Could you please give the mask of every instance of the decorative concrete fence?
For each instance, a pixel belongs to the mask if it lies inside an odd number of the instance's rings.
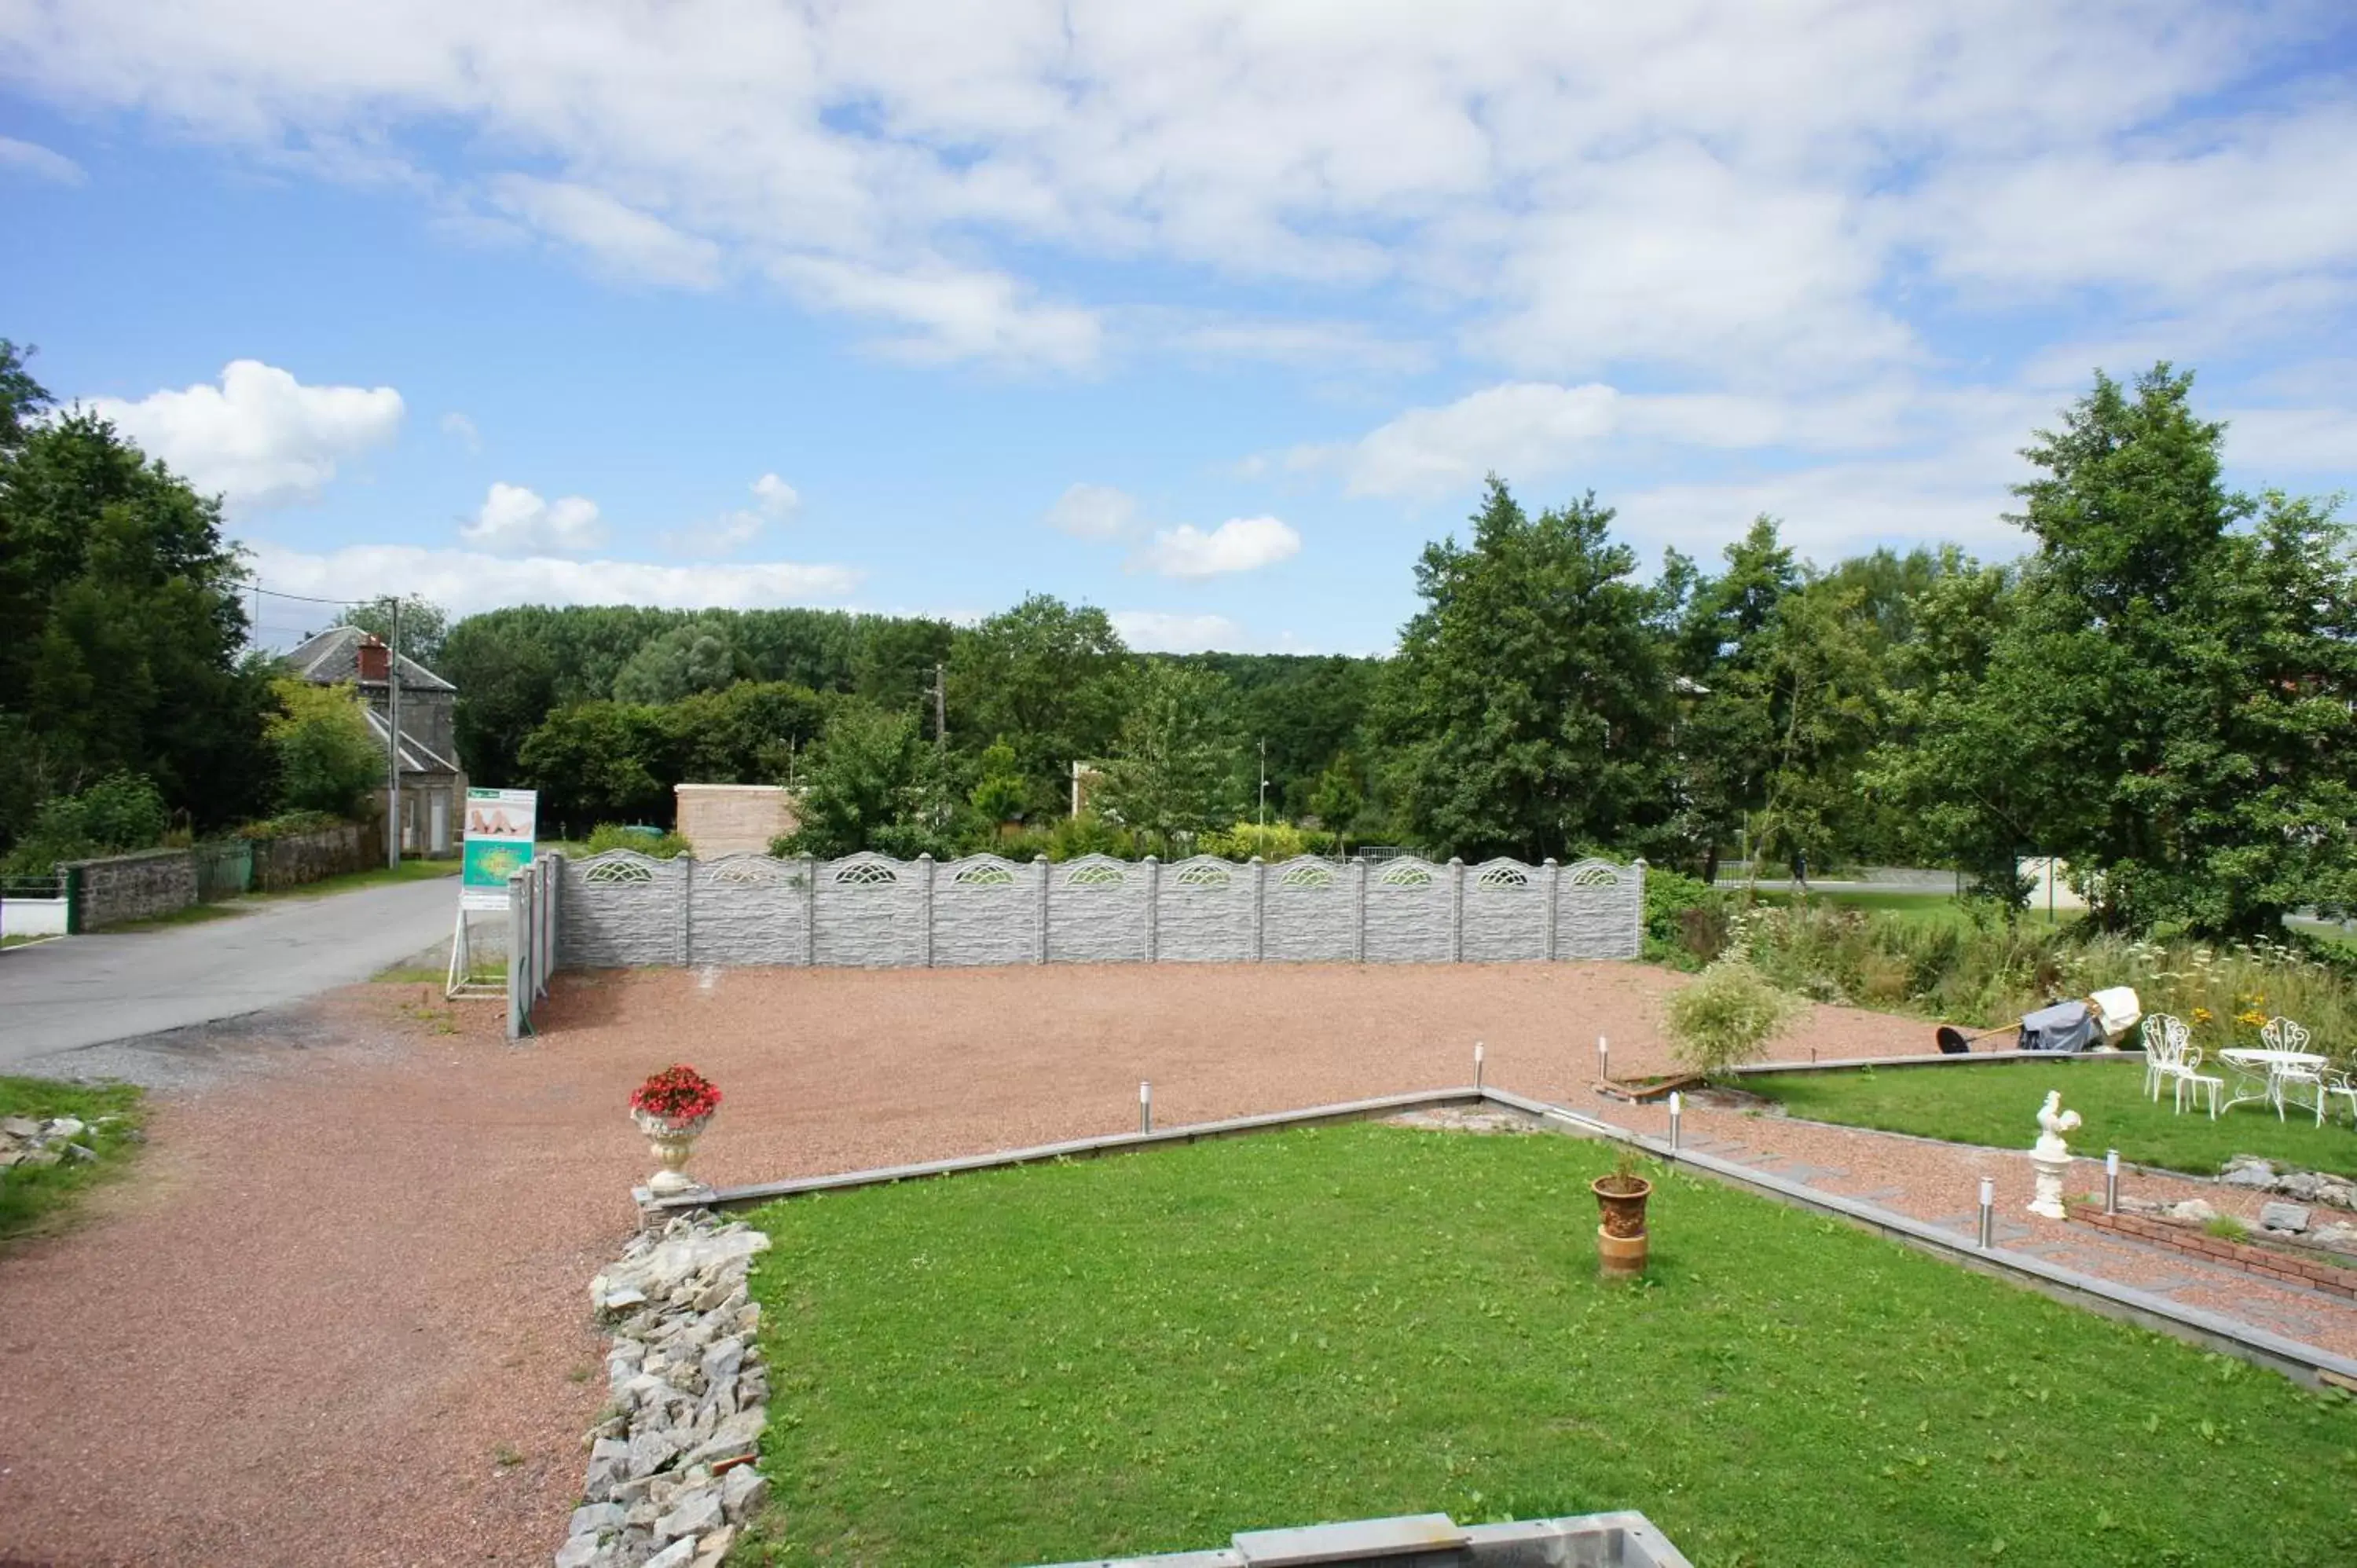
[[[703,862],[616,852],[558,864],[557,962],[562,966],[727,965],[935,967],[1055,962],[1286,961],[1446,962],[1636,958],[1641,948],[1644,864],[1486,862],[1477,866],[1403,857],[1374,865],[1305,857],[1273,865],[1198,857],[1168,864],[1092,856],[1055,865],[981,855],[943,863],[863,854],[828,862],[742,854]]]
[[[534,1032],[533,1015],[538,1003],[545,997],[555,960],[564,857],[554,854],[540,856],[510,877],[506,998],[506,1036],[511,1041]]]

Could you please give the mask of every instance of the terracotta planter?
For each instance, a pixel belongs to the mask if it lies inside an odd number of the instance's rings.
[[[1646,1227],[1646,1204],[1652,1190],[1651,1183],[1641,1177],[1615,1174],[1597,1178],[1590,1187],[1599,1204],[1600,1219],[1598,1233],[1599,1272],[1607,1277],[1631,1277],[1643,1273],[1649,1254],[1649,1237]]]
[[[633,1118],[648,1140],[661,1167],[648,1180],[648,1188],[654,1197],[670,1197],[695,1189],[700,1185],[683,1173],[696,1139],[709,1124],[713,1112],[687,1121],[676,1121],[643,1112],[632,1112]]]

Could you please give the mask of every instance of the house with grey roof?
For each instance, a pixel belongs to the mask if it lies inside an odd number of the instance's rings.
[[[455,685],[404,655],[398,660],[400,805],[397,820],[402,853],[410,855],[440,856],[457,854],[468,783],[455,749]],[[294,648],[285,657],[300,679],[320,685],[353,684],[364,702],[367,720],[381,746],[392,736],[395,660],[390,649],[375,636],[349,625],[323,631]]]

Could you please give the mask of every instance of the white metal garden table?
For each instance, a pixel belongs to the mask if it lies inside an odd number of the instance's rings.
[[[2282,1075],[2286,1069],[2319,1075],[2330,1059],[2319,1054],[2295,1050],[2260,1047],[2228,1047],[2218,1052],[2220,1058],[2238,1069],[2237,1079],[2225,1108],[2249,1101],[2262,1101],[2275,1106],[2282,1116]]]

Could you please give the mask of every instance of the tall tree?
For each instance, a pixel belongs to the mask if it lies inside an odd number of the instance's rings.
[[[1012,748],[1038,807],[1049,808],[1062,795],[1071,762],[1102,757],[1120,725],[1120,678],[1128,664],[1126,650],[1104,612],[1092,606],[1071,607],[1050,596],[1034,595],[959,636],[949,660],[947,693],[951,735],[1002,741]]]
[[[1776,520],[1762,514],[1741,540],[1727,547],[1722,575],[1700,579],[1680,556],[1665,566],[1662,594],[1683,604],[1674,629],[1682,714],[1675,736],[1680,805],[1674,833],[1687,859],[1699,862],[1705,881],[1715,879],[1719,852],[1764,802],[1778,735],[1780,682],[1771,666],[1772,634],[1786,602],[1799,590],[1803,575],[1792,551],[1781,542]]]
[[[222,537],[219,505],[138,451],[103,420],[80,409],[27,426],[23,413],[48,402],[11,349],[0,357],[15,432],[0,450],[0,741],[19,754],[0,772],[13,792],[0,802],[0,832],[19,832],[40,796],[73,790],[118,769],[153,778],[168,804],[201,827],[233,822],[267,805],[268,768],[261,748],[268,671],[242,658],[247,631],[236,550]]]
[[[1233,782],[1240,741],[1230,713],[1232,694],[1225,681],[1215,673],[1163,661],[1149,661],[1128,682],[1124,723],[1106,759],[1095,798],[1100,807],[1132,829],[1150,836],[1167,856],[1178,835],[1199,833],[1230,820],[1238,804]]]
[[[921,737],[914,713],[893,713],[854,699],[839,704],[803,770],[800,800],[801,826],[787,846],[793,852],[828,857],[871,850],[902,855],[954,853],[949,842],[949,797],[937,750]]]
[[[1563,855],[1580,848],[1627,843],[1657,829],[1667,815],[1665,768],[1671,715],[1671,675],[1652,625],[1653,595],[1633,580],[1635,553],[1609,537],[1613,512],[1588,497],[1531,518],[1493,475],[1469,546],[1449,539],[1426,546],[1415,574],[1425,607],[1408,623],[1381,690],[1377,722],[1391,756],[1392,788],[1412,833],[1435,852],[1474,857]]]
[[[2330,506],[2271,495],[2262,503],[2224,488],[2220,454],[2223,425],[2197,417],[2190,405],[2191,377],[2161,363],[2126,388],[2105,376],[2024,453],[2044,476],[2018,488],[2025,510],[2015,519],[2036,541],[1979,682],[1932,710],[1922,749],[1957,757],[1969,741],[1987,749],[1967,789],[1988,799],[1988,772],[2007,770],[2015,809],[1984,813],[1980,831],[1992,840],[2005,830],[2072,863],[2100,923],[2120,929],[2172,922],[2207,933],[2270,931],[2287,907],[2347,896],[2357,857],[2350,831],[2357,799],[2357,567]]]

